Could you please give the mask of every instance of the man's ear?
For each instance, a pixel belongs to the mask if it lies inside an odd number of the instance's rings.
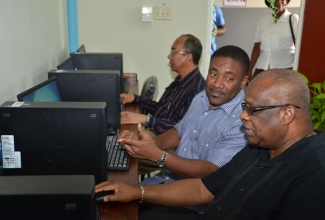
[[[288,125],[289,124],[293,121],[296,116],[296,109],[292,106],[288,106],[284,109],[283,110],[284,115],[283,119],[284,125]]]
[[[241,84],[241,88],[244,88],[248,83],[248,77],[246,74],[242,80]]]

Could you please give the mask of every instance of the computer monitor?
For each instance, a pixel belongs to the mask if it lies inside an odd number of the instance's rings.
[[[86,53],[86,50],[84,44],[82,44],[77,50],[78,53]]]
[[[67,58],[58,65],[57,64],[57,69],[72,70],[78,69],[77,68],[74,62],[74,58],[70,56],[70,57]]]
[[[117,70],[120,72],[121,84],[120,89],[121,87],[121,92],[124,92],[123,68],[123,54],[121,53],[71,53],[70,56],[73,57],[74,67],[78,70]],[[66,69],[63,67],[59,68],[62,69]]]
[[[117,133],[120,126],[120,114],[121,110],[120,95],[120,76],[119,71],[99,70],[53,70],[48,73],[48,78],[56,77],[63,101],[100,102],[107,102],[107,109],[108,113],[107,118],[107,126],[110,132]]]
[[[98,214],[96,205],[93,197],[95,184],[94,177],[89,175],[56,175],[50,176],[47,175],[43,176],[0,176],[0,207],[1,219],[7,220],[10,219],[57,220],[96,220]]]
[[[49,102],[58,102],[62,101],[60,90],[59,90],[56,78],[54,77],[52,78],[47,80],[17,95],[18,102],[19,101],[35,101],[40,102],[44,101]]]
[[[3,175],[7,176],[16,175],[94,175],[96,183],[107,180],[107,157],[106,140],[107,136],[106,119],[106,102],[22,102],[6,101],[0,108],[0,126],[3,160]]]

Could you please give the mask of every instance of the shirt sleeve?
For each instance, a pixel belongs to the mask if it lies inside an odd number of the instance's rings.
[[[259,22],[256,27],[255,36],[254,34],[253,42],[256,43],[261,42],[260,35],[260,22]]]
[[[158,106],[158,102],[151,100],[147,98],[142,97],[137,95],[135,95],[135,98],[133,103],[138,103],[140,107],[147,111],[149,114],[153,115],[155,111]]]
[[[299,19],[299,15],[295,14],[293,14],[292,17],[292,23],[293,29],[295,36],[296,40],[297,39],[298,33]]]
[[[179,122],[182,117],[183,119],[183,117],[187,111],[191,103],[192,99],[192,97],[189,98],[183,105],[176,109],[172,109],[173,114],[171,114],[169,118],[163,118],[151,117],[150,122],[149,120],[148,128],[155,129],[157,134],[159,134],[174,127],[175,124]]]
[[[219,6],[215,6],[216,10],[216,23],[217,27],[220,26],[221,26],[225,25],[225,21],[222,10],[221,9]]]

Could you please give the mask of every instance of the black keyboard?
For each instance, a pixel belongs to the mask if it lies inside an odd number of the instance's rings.
[[[119,142],[117,142],[118,136],[116,135],[112,135],[114,136],[107,136],[107,140],[108,158],[108,170],[128,170],[129,168],[130,160],[130,156],[126,150],[124,148],[123,144]]]

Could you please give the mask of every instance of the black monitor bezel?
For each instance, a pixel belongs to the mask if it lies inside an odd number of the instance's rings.
[[[24,97],[30,94],[47,85],[53,83],[51,82],[56,82],[59,95],[61,100],[62,100],[62,97],[60,89],[58,85],[58,81],[57,81],[56,77],[54,77],[49,79],[48,79],[30,88],[29,89],[22,92],[17,95],[17,100],[20,101],[24,101],[23,98]]]

